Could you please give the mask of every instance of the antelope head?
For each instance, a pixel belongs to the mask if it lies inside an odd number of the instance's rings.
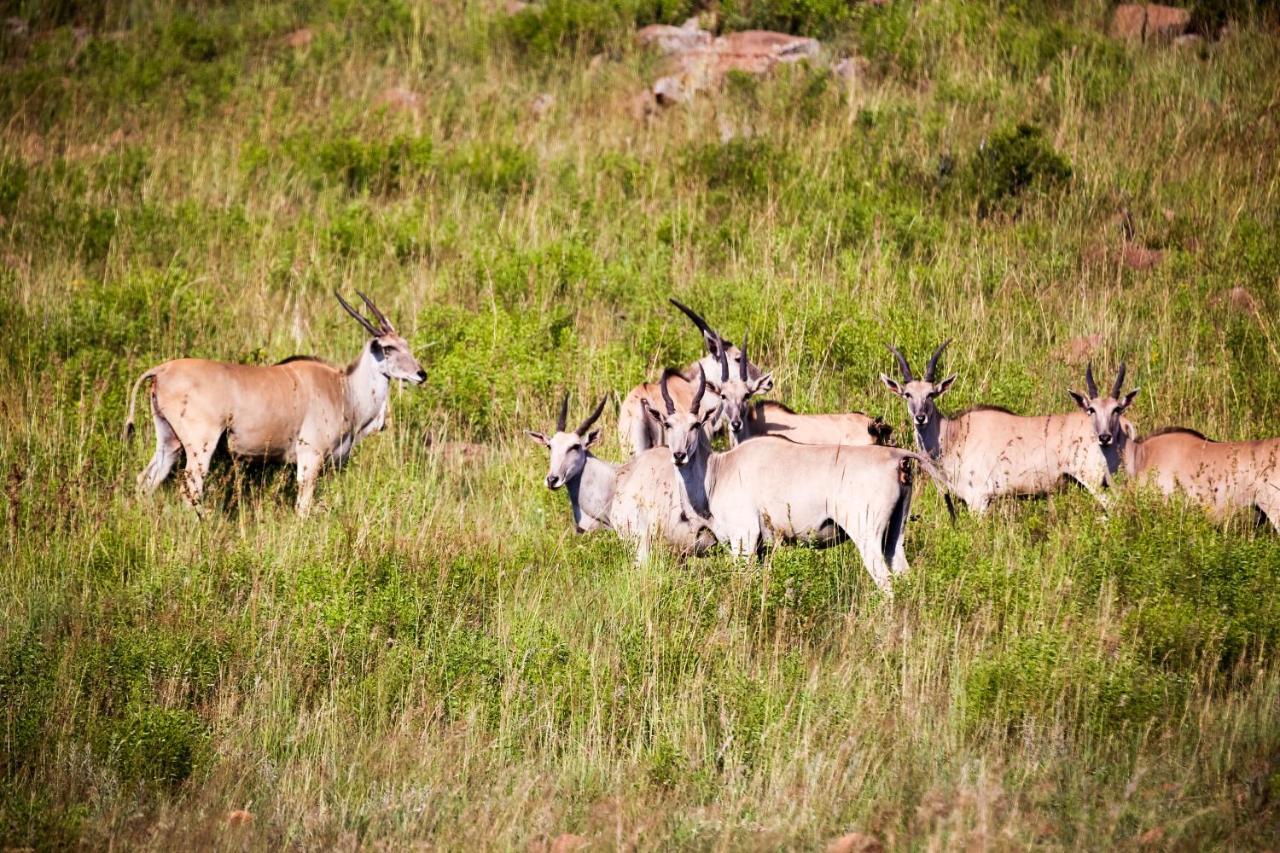
[[[935,400],[948,391],[956,378],[954,374],[940,382],[936,381],[936,372],[938,359],[950,342],[949,338],[937,348],[927,363],[923,379],[915,379],[906,359],[895,346],[889,347],[898,362],[902,375],[902,382],[897,381],[882,373],[879,378],[889,390],[906,401],[910,416],[917,430],[921,430],[940,417]]]
[[[665,412],[660,412],[650,406],[647,400],[642,398],[641,403],[647,414],[661,423],[666,431],[666,443],[671,452],[674,465],[682,468],[697,457],[701,441],[706,437],[704,431],[717,415],[718,411],[714,409],[700,415],[702,401],[708,385],[700,364],[698,370],[699,375],[697,390],[692,399],[689,411],[678,411],[668,389],[668,378],[679,373],[669,369],[665,371],[660,382],[660,387],[664,403]]]
[[[344,309],[372,336],[367,346],[378,372],[390,379],[404,380],[416,384],[422,384],[428,376],[411,352],[407,343],[396,331],[388,319],[368,296],[357,290],[358,294],[378,322],[376,326],[348,303],[338,292],[333,293]]]
[[[603,396],[594,411],[573,431],[567,431],[568,395],[566,394],[560,409],[554,434],[550,436],[534,431],[525,431],[532,439],[550,450],[549,468],[545,480],[547,487],[554,490],[570,482],[581,474],[588,457],[587,449],[600,439],[600,430],[592,430],[593,426],[603,411],[608,395]]]
[[[1141,389],[1135,388],[1122,398],[1121,393],[1126,371],[1125,363],[1121,363],[1112,389],[1108,396],[1101,396],[1092,373],[1092,366],[1090,361],[1085,372],[1086,395],[1068,388],[1069,393],[1081,409],[1089,416],[1099,443],[1102,447],[1108,447],[1118,440],[1123,433],[1124,427],[1122,416]]]
[[[731,370],[726,348],[722,347],[718,353],[719,381],[707,381],[707,387],[722,400],[719,415],[722,422],[727,424],[730,430],[731,443],[736,445],[748,437],[747,428],[748,411],[751,397],[757,394],[767,392],[773,385],[771,373],[760,374],[752,378],[748,368],[747,337],[745,333],[736,372]]]

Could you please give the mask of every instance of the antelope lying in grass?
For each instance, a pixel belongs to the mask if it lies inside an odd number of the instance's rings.
[[[1121,365],[1110,395],[1101,397],[1094,383],[1090,366],[1086,373],[1087,396],[1071,392],[1091,420],[1101,448],[1113,462],[1113,470],[1120,466],[1139,483],[1154,486],[1167,496],[1180,491],[1206,508],[1217,521],[1225,521],[1232,513],[1251,508],[1260,513],[1280,532],[1280,439],[1217,443],[1197,431],[1178,427],[1162,429],[1137,439],[1133,425],[1122,416],[1138,392],[1138,388],[1121,397],[1126,366]]]
[[[600,438],[600,431],[591,429],[602,411],[608,396],[602,398],[595,410],[573,432],[566,429],[568,399],[566,395],[559,414],[555,431],[551,436],[527,430],[529,436],[550,450],[549,467],[545,482],[550,489],[567,488],[577,532],[608,528],[635,544],[638,563],[648,559],[655,537],[663,538],[680,554],[702,554],[715,543],[714,537],[700,525],[690,521],[683,511],[668,452],[660,447],[640,454],[619,467],[598,458],[588,450]]]
[[[1106,508],[1103,489],[1109,480],[1109,471],[1089,418],[1080,412],[1042,416],[1020,416],[998,407],[980,406],[947,418],[940,413],[935,401],[948,391],[957,377],[953,375],[940,382],[936,380],[937,361],[949,342],[941,344],[928,361],[923,380],[915,379],[904,355],[891,346],[902,373],[901,383],[881,373],[880,378],[887,388],[906,402],[913,424],[917,447],[936,461],[957,494],[976,514],[983,514],[993,498],[1012,495],[1042,495],[1057,489],[1064,477],[1077,481]]]
[[[739,382],[728,386],[729,365],[722,351],[719,363],[722,377],[721,386],[729,389],[721,395],[723,409],[722,416],[729,426],[731,441],[735,445],[752,437],[775,435],[803,444],[825,444],[854,446],[887,444],[892,429],[882,421],[859,412],[834,414],[799,414],[777,401],[750,401],[759,388],[749,377],[747,369],[747,341],[744,335],[739,366]]]
[[[157,451],[137,480],[140,491],[149,494],[167,478],[181,450],[186,456],[184,493],[189,504],[198,510],[213,453],[225,433],[227,448],[233,456],[284,460],[297,465],[297,512],[305,516],[310,508],[316,481],[325,462],[343,463],[359,440],[383,428],[392,378],[421,384],[427,376],[387,318],[367,296],[359,294],[378,321],[377,327],[335,293],[343,307],[371,336],[355,360],[343,369],[313,357],[295,356],[269,367],[195,359],[178,359],[161,364],[143,373],[132,387],[124,431],[126,440],[132,435],[137,391],[146,380],[154,380],[149,398],[157,435]]]
[[[722,382],[712,384],[712,393],[703,399],[704,413],[716,416],[708,421],[713,433],[726,425],[732,432],[739,429],[727,420],[725,400],[731,401],[730,410],[744,411],[745,400],[753,394],[768,392],[773,386],[771,374],[763,373],[746,359],[742,351],[709,326],[701,316],[675,299],[669,299],[671,303],[692,320],[702,334],[707,353],[697,362],[670,378],[668,391],[684,406],[693,398],[695,375],[722,375]],[[619,429],[625,443],[631,447],[634,454],[665,444],[665,437],[660,423],[646,417],[642,401],[647,401],[649,408],[657,408],[662,404],[658,381],[635,386],[624,398],[619,415]]]
[[[712,451],[700,403],[707,386],[702,376],[690,407],[679,409],[670,394],[664,393],[664,410],[650,412],[665,428],[686,514],[704,525],[738,557],[757,553],[764,544],[797,540],[827,545],[846,537],[853,541],[876,585],[888,592],[891,575],[909,568],[902,543],[912,495],[912,460],[917,460],[929,475],[946,488],[946,480],[928,457],[899,448],[804,445],[774,437],[755,438],[722,453]]]

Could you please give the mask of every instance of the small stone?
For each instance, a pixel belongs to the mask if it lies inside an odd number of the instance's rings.
[[[1122,257],[1125,265],[1134,270],[1141,271],[1152,269],[1162,263],[1164,253],[1160,250],[1153,250],[1134,243],[1127,243],[1123,250]]]
[[[1190,24],[1191,16],[1188,10],[1156,4],[1138,4],[1126,3],[1117,6],[1113,14],[1110,33],[1113,37],[1136,42],[1169,41],[1186,32]]]
[[[834,839],[827,844],[825,853],[881,853],[884,849],[883,844],[874,836],[864,833],[854,831]]]
[[[684,53],[693,49],[704,48],[711,44],[712,38],[711,34],[695,26],[691,29],[669,25],[653,24],[642,28],[636,32],[635,40],[643,46],[652,48],[665,55]]]
[[[405,87],[392,86],[384,89],[377,99],[376,103],[390,108],[415,112],[420,108],[422,101],[421,95]]]
[[[547,115],[554,105],[555,99],[552,94],[544,92],[535,97],[530,106],[531,113],[535,119],[541,119]]]
[[[1065,342],[1058,350],[1058,357],[1072,362],[1079,362],[1084,360],[1095,351],[1102,347],[1104,340],[1101,334],[1094,333],[1073,338]]]
[[[303,27],[289,33],[285,38],[286,43],[291,47],[296,48],[302,48],[310,45],[313,39],[313,31],[308,27]]]
[[[1156,826],[1146,831],[1139,837],[1138,842],[1140,846],[1151,846],[1160,844],[1164,838],[1165,832],[1162,827]]]

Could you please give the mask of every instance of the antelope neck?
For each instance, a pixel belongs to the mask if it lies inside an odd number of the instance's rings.
[[[357,432],[362,430],[383,412],[388,398],[390,381],[378,368],[371,351],[370,342],[365,345],[360,355],[346,372],[346,393],[353,424]]]
[[[609,512],[616,487],[616,466],[597,458],[588,451],[586,461],[581,471],[565,484],[570,500],[576,526],[581,529],[584,516],[602,525],[609,526]]]

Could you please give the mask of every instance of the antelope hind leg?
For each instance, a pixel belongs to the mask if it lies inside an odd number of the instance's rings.
[[[149,496],[169,475],[183,446],[168,421],[156,411],[153,400],[153,420],[155,425],[157,446],[155,453],[144,470],[137,477],[138,492]]]

